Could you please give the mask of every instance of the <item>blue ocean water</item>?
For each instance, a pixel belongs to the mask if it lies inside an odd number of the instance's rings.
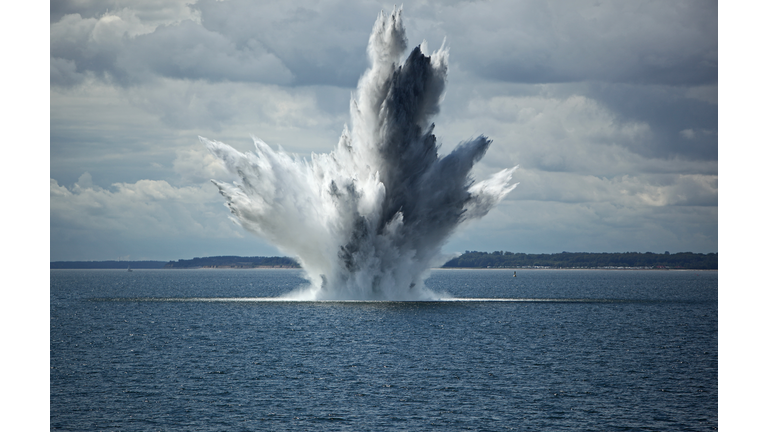
[[[697,431],[717,429],[718,367],[717,272],[673,271],[519,270],[515,278],[511,270],[435,270],[426,285],[463,299],[504,299],[500,301],[387,302],[313,302],[225,301],[278,296],[304,283],[298,270],[51,270],[50,339],[50,426],[52,430],[89,431],[222,430],[492,430]]]

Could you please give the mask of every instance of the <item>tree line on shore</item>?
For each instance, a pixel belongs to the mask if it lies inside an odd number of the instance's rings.
[[[294,259],[287,257],[261,257],[257,256],[251,257],[227,256],[218,256],[214,257],[195,258],[188,260],[169,261],[163,268],[170,269],[197,268],[255,268],[266,267],[289,268],[300,268],[299,264]]]
[[[550,254],[531,254],[500,251],[489,252],[465,251],[465,253],[447,262],[442,268],[624,268],[684,269],[709,270],[716,270],[718,266],[718,253],[705,254],[688,252],[658,254],[650,252],[598,253],[566,252]],[[59,261],[50,263],[50,269],[180,269],[203,268],[258,268],[262,267],[285,268],[300,268],[299,264],[294,259],[287,257],[259,257],[217,256],[165,262],[161,261]]]
[[[443,268],[535,268],[539,267],[560,268],[645,268],[668,269],[706,269],[713,270],[718,268],[718,253],[703,254],[699,253],[685,252],[671,254],[667,252],[661,254],[649,252],[597,253],[566,252],[550,254],[529,254],[500,251],[490,252],[466,251],[462,255],[447,262]]]

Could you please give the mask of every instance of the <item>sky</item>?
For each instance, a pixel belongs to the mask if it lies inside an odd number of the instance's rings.
[[[469,223],[454,234],[442,250],[449,253],[471,250],[535,253],[580,252],[718,252],[718,6],[716,1],[568,1],[416,1],[403,4],[403,16],[410,48],[426,41],[430,51],[445,43],[450,53],[447,89],[434,131],[445,155],[460,142],[484,133],[494,141],[484,159],[475,168],[475,178],[482,179],[503,168],[519,166],[513,179],[520,184],[485,218]],[[209,179],[234,180],[198,140],[198,135],[224,142],[243,152],[252,148],[251,134],[300,158],[332,151],[349,119],[349,101],[367,64],[366,42],[379,11],[391,12],[393,3],[369,1],[280,1],[208,0],[98,1],[80,0],[50,2],[50,260],[171,260],[220,255],[283,255],[279,250],[232,223],[223,199]]]

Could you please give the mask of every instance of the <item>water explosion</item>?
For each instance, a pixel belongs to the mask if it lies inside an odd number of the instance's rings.
[[[351,130],[345,127],[335,150],[327,154],[313,154],[308,161],[273,149],[255,137],[255,152],[242,153],[225,144],[200,137],[201,141],[242,181],[230,184],[212,180],[226,200],[235,222],[278,247],[282,252],[297,258],[310,282],[308,289],[294,295],[305,299],[412,300],[437,299],[437,295],[423,285],[430,268],[442,265],[448,258],[441,253],[441,248],[460,223],[483,216],[517,185],[510,182],[514,168],[504,169],[485,181],[475,182],[470,174],[471,169],[485,154],[491,142],[485,135],[461,143],[449,154],[440,158],[430,118],[438,113],[447,75],[448,51],[444,47],[428,56],[418,46],[402,61],[408,46],[399,8],[389,14],[380,13],[368,42],[369,69],[363,74],[351,102]]]

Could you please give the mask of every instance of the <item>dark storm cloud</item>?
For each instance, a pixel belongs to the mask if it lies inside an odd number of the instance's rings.
[[[613,114],[615,124],[635,123],[648,125],[650,129],[643,139],[629,140],[616,140],[611,137],[596,139],[601,143],[621,146],[632,152],[645,158],[658,159],[682,158],[693,161],[716,161],[718,157],[718,140],[717,129],[718,119],[717,86],[694,87],[662,85],[645,85],[599,82],[552,84],[546,86],[546,95],[560,99],[566,99],[575,94],[582,95],[599,103],[599,105]]]
[[[541,83],[592,81],[645,84],[688,85],[717,84],[717,3],[713,1],[639,2],[573,2],[543,2],[465,3],[443,8],[441,17],[445,20],[443,31],[451,30],[450,43],[463,68],[492,79],[514,82]],[[459,25],[468,20],[482,21],[483,25]]]
[[[595,83],[587,86],[585,94],[600,101],[605,106],[615,112],[623,119],[631,119],[648,123],[653,127],[653,139],[643,142],[643,146],[629,146],[630,150],[645,157],[656,158],[667,158],[682,157],[689,160],[713,161],[718,159],[718,138],[717,134],[718,114],[718,107],[716,103],[699,100],[691,96],[691,90],[683,87],[661,86],[644,86],[620,84],[601,84]],[[685,133],[688,129],[692,133]]]

